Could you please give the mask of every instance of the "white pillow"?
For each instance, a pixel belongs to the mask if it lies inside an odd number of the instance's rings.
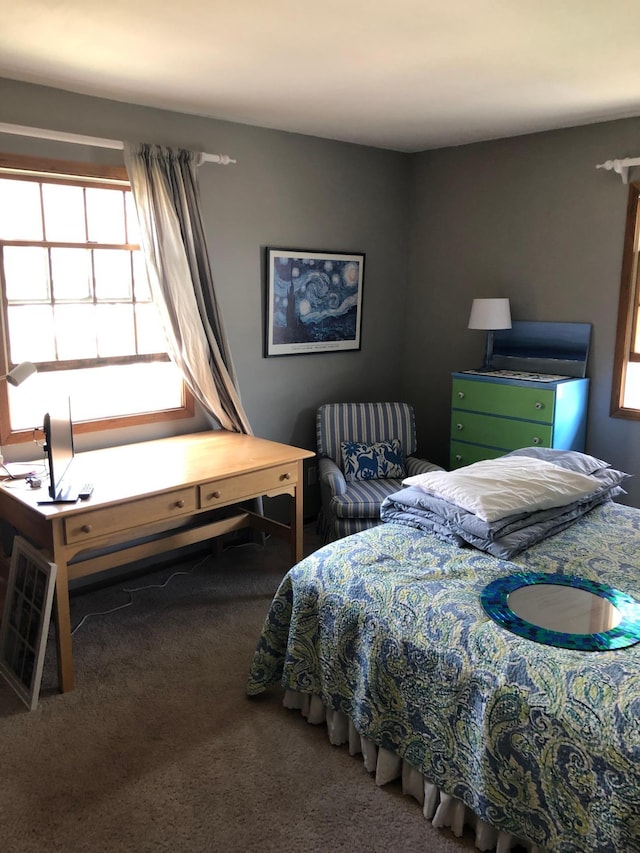
[[[488,522],[496,521],[510,515],[567,505],[596,491],[602,485],[596,478],[562,468],[552,463],[526,457],[502,457],[497,459],[481,461],[450,472],[436,471],[416,475],[403,480],[404,485],[417,487],[430,494],[455,504]]]

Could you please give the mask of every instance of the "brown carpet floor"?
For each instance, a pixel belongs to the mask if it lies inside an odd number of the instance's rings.
[[[287,567],[288,549],[272,539],[264,547],[246,545],[230,549],[197,565],[201,557],[128,581],[75,595],[71,601],[74,626],[86,615],[116,607],[131,600],[123,589],[162,583],[178,569],[192,573],[175,575],[165,587],[134,592],[130,607],[86,619],[74,634],[76,690],[61,696],[55,689],[55,648],[50,638],[38,708],[31,713],[0,677],[0,849],[6,853],[158,851],[201,853],[212,851],[422,851],[426,853],[453,853],[473,849],[472,840],[432,829],[414,800],[402,794],[396,782],[379,789],[359,758],[350,756],[346,747],[331,747],[324,727],[311,726],[296,712],[283,709],[279,689],[250,701],[244,691],[249,664],[272,596]],[[312,526],[304,531],[307,552],[317,546]]]

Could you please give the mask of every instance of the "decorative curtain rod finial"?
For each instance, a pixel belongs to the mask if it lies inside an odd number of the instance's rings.
[[[624,184],[628,183],[629,168],[633,166],[640,165],[640,157],[635,158],[631,158],[607,160],[603,163],[595,165],[597,169],[613,170],[620,175]]]
[[[223,165],[236,164],[238,160],[232,159],[229,155],[223,154],[212,154],[202,153],[202,162],[210,162],[217,163]]]

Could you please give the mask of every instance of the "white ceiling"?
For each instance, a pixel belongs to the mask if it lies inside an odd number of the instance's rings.
[[[153,0],[0,0],[0,76],[137,104],[409,152],[631,116],[640,115],[640,0],[635,0],[329,0],[182,0],[174,5]]]

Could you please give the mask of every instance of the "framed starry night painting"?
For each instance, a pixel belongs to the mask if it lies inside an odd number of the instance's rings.
[[[266,248],[266,304],[265,357],[274,356],[359,350],[361,346],[361,329],[365,255],[361,253],[344,253]]]

